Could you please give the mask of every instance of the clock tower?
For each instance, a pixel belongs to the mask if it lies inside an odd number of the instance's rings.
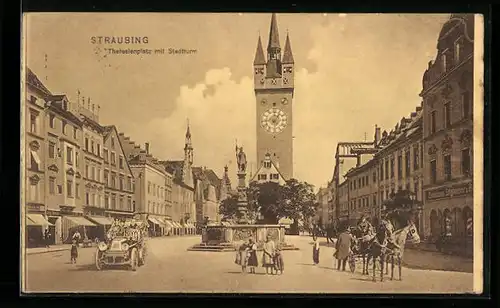
[[[283,55],[281,51],[276,14],[272,14],[266,58],[259,35],[254,62],[254,86],[256,101],[257,156],[258,164],[262,164],[268,154],[283,176],[287,180],[293,177],[293,166],[292,105],[294,90],[294,61],[289,37],[287,33]]]

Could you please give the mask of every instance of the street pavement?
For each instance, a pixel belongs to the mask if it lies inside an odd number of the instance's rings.
[[[304,236],[288,236],[286,240],[298,247],[300,251],[284,251],[285,270],[283,275],[265,275],[263,268],[259,267],[256,274],[241,274],[241,268],[234,263],[235,252],[210,252],[186,251],[191,246],[201,241],[199,237],[153,238],[148,241],[148,257],[145,264],[135,272],[122,268],[108,269],[97,271],[92,259],[96,248],[80,248],[78,264],[70,264],[69,250],[27,255],[25,292],[117,292],[121,293],[134,292],[193,292],[284,293],[467,293],[472,293],[473,285],[472,273],[449,271],[403,268],[402,281],[385,279],[384,282],[372,282],[370,277],[361,275],[360,268],[356,273],[340,272],[333,268],[333,248],[324,246],[320,247],[320,264],[312,265],[312,253],[311,238]]]

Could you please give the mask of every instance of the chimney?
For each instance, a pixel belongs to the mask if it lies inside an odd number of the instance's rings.
[[[374,144],[376,147],[379,143],[381,138],[381,128],[376,125],[375,126],[375,131],[374,140]]]
[[[145,143],[145,148],[146,154],[149,154],[149,143],[147,143],[149,142]]]

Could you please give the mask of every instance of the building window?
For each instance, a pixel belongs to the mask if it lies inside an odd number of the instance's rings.
[[[68,180],[67,181],[67,195],[68,197],[72,197],[72,181]]]
[[[372,176],[373,180],[373,183],[376,183],[377,177],[376,176],[376,172],[374,171]]]
[[[64,135],[67,135],[67,122],[63,120],[62,123],[62,131]]]
[[[107,193],[104,198],[105,206],[106,209],[109,209],[109,196]]]
[[[106,186],[109,186],[109,171],[105,170],[104,171],[104,182]]]
[[[95,180],[95,168],[93,165],[91,168],[91,179],[94,180]]]
[[[77,139],[77,128],[75,127],[73,127],[73,135],[74,139]]]
[[[442,62],[442,66],[443,72],[446,72],[447,70],[447,57],[446,53],[442,53],[441,58]]]
[[[95,141],[91,140],[91,153],[95,154],[94,149],[94,142]]]
[[[89,142],[88,137],[85,137],[85,149],[88,153],[89,146]]]
[[[101,156],[101,147],[99,143],[97,145],[97,156],[101,157],[99,156]]]
[[[79,185],[80,187],[79,183],[75,183],[75,194],[76,198],[80,199],[78,198],[80,198],[79,189]]]
[[[413,160],[414,170],[418,170],[419,168],[419,160],[418,158],[419,154],[418,145],[415,145],[413,148]]]
[[[258,176],[258,180],[267,180],[267,174],[259,174]]]
[[[430,160],[430,178],[431,184],[435,184],[437,179],[437,173],[436,160],[432,160],[431,162]]]
[[[372,200],[372,205],[375,206],[376,206],[377,202],[377,194],[374,194]]]
[[[403,164],[402,155],[399,155],[398,158],[398,179],[400,179],[404,176],[402,176],[403,170]]]
[[[122,210],[124,209],[123,198],[123,196],[120,196],[119,199],[119,209]]]
[[[97,195],[93,194],[91,196],[91,203],[92,201],[91,205],[94,206],[96,205],[96,196]]]
[[[380,167],[379,178],[381,182],[383,179],[384,172],[382,171],[384,171],[383,168],[383,163],[381,163]]]
[[[87,164],[85,167],[85,176],[88,180],[89,176],[89,167]]]
[[[452,180],[451,179],[451,155],[447,154],[448,155],[444,155],[443,159],[444,169],[444,176],[446,181]]]
[[[390,168],[391,178],[394,178],[394,159],[393,157],[390,161]]]
[[[49,158],[55,158],[55,144],[51,142],[49,144],[49,148],[48,155],[49,153]]]
[[[127,184],[127,188],[130,192],[132,189],[132,181],[131,177],[128,177]]]
[[[77,152],[75,152],[75,164],[77,168],[79,165],[79,153]]]
[[[111,207],[112,209],[116,209],[116,195],[114,194],[112,194],[111,199]]]
[[[470,94],[468,91],[464,91],[461,96],[462,104],[462,114],[464,119],[469,118],[471,113],[470,106]]]
[[[55,179],[54,177],[50,177],[49,180],[49,193],[51,194],[55,194]]]
[[[123,177],[120,177],[119,182],[119,189],[122,190],[124,189],[124,184],[123,186],[124,181]]]
[[[361,208],[361,204],[362,200],[360,199],[358,199],[358,209]]]
[[[415,199],[418,200],[419,190],[419,185],[418,181],[415,181],[414,183],[414,187]]]
[[[88,192],[86,192],[85,197],[85,199],[86,205],[90,205],[90,196]]]
[[[448,102],[444,104],[444,122],[445,128],[449,128],[451,125],[451,107],[450,102]]]
[[[111,186],[112,188],[116,188],[116,176],[113,172],[111,178]]]
[[[358,178],[358,186],[359,188],[363,187],[362,184],[362,179],[363,181],[363,185],[364,183],[364,178]]]
[[[114,149],[115,144],[114,137],[111,137],[111,148]]]
[[[457,65],[460,61],[461,53],[461,45],[460,41],[456,41],[454,45],[454,56],[455,62]]]
[[[35,151],[31,151],[30,160],[30,164],[31,170],[38,171],[40,170],[41,161],[40,160],[37,153]]]
[[[152,187],[152,195],[155,196],[156,196],[156,190],[157,192],[156,188],[156,184],[153,184]]]
[[[124,161],[122,156],[120,156],[119,159],[119,168],[122,169],[124,168]]]
[[[430,115],[431,115],[430,120],[430,134],[434,134],[436,131],[436,111],[432,111]]]
[[[38,116],[34,113],[30,113],[30,129],[31,133],[37,133],[37,120]]]
[[[410,153],[408,150],[405,154],[405,176],[408,177],[410,175],[411,171],[410,172],[411,168],[410,157]]]
[[[131,197],[128,197],[127,200],[127,210],[130,211],[132,210],[132,202]]]
[[[355,191],[356,187],[356,180],[354,180],[353,183],[353,188]]]
[[[68,164],[72,164],[73,162],[73,156],[72,158],[73,153],[73,149],[69,147],[67,147],[67,162]]]
[[[386,180],[389,179],[389,162],[387,159],[385,162],[385,178]]]
[[[265,162],[264,165],[265,168],[271,168],[271,162]]]
[[[38,194],[39,189],[38,182],[30,182],[30,200],[34,202],[36,202],[38,201],[38,197],[39,193]]]
[[[108,163],[108,151],[107,149],[103,149],[104,162]]]
[[[55,128],[55,115],[53,114],[49,114],[49,124],[50,128],[53,128],[51,129]]]
[[[467,176],[470,175],[471,167],[471,160],[469,147],[461,151],[462,169],[462,174]]]
[[[97,181],[100,182],[101,182],[101,169],[99,168],[97,168]]]
[[[113,152],[111,152],[111,164],[114,165],[116,164],[116,160],[115,153]]]

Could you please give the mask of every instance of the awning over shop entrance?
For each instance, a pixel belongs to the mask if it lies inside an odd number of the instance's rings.
[[[182,226],[177,222],[173,222],[175,228],[182,228]]]
[[[103,226],[112,225],[113,222],[108,218],[107,217],[89,216],[88,218],[92,221],[100,225],[105,225]]]
[[[148,220],[154,224],[162,226],[160,225],[164,225],[162,223],[155,218],[153,217],[148,217]]]
[[[169,228],[175,228],[175,227],[171,221],[166,220],[165,223],[166,221],[166,226]]]
[[[27,225],[30,226],[53,226],[53,224],[48,221],[40,214],[27,214]]]
[[[77,216],[64,216],[64,218],[68,220],[74,224],[78,226],[96,226],[96,224],[95,224],[83,217]]]

